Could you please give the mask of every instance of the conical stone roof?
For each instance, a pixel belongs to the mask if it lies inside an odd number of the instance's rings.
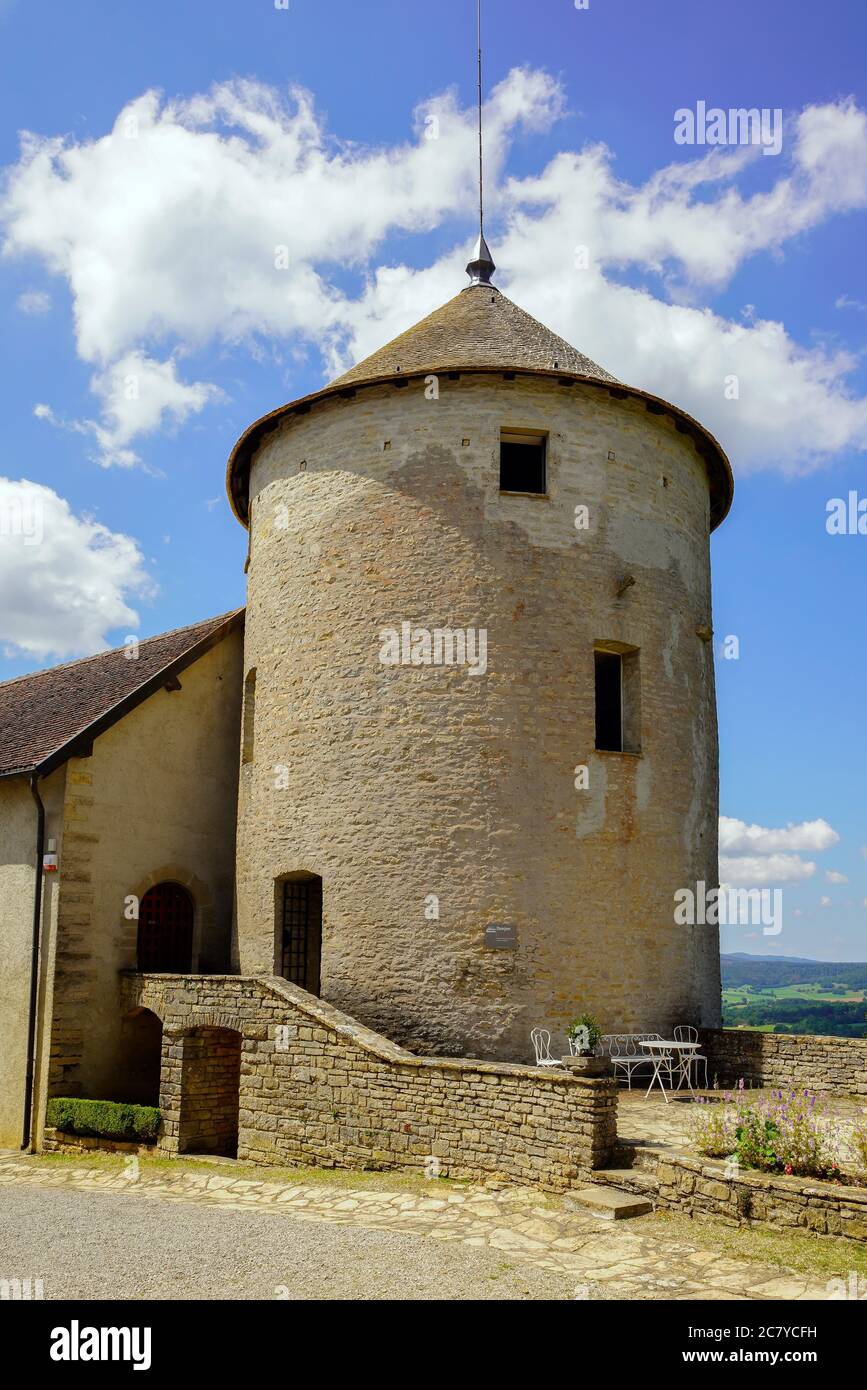
[[[463,289],[459,294],[331,383],[332,387],[347,386],[387,376],[468,367],[484,367],[565,372],[603,381],[616,382],[615,378],[490,285],[480,284]]]
[[[650,413],[670,417],[679,431],[691,437],[709,472],[711,530],[721,522],[732,504],[733,482],[729,461],[715,438],[688,414],[659,397],[623,383],[508,299],[491,284],[475,282],[428,316],[321,389],[282,406],[251,424],[234,446],[228,462],[227,489],[232,507],[241,522],[247,525],[249,476],[252,459],[263,440],[287,416],[307,413],[321,402],[334,397],[354,397],[356,392],[391,382],[402,386],[410,377],[445,372],[541,373],[559,379],[564,386],[585,382],[617,399],[641,401]]]

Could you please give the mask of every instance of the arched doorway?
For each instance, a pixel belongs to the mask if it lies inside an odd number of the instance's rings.
[[[241,1050],[241,1034],[231,1029],[205,1026],[193,1030],[183,1038],[178,1146],[179,1153],[204,1153],[236,1157],[238,1147]]]
[[[129,1103],[152,1106],[159,1106],[162,1036],[161,1019],[148,1009],[140,1008],[123,1018],[117,1060],[117,1075],[122,1079],[115,1088],[116,1094],[110,1098]]]
[[[162,882],[148,889],[141,900],[139,908],[137,966],[139,973],[190,973],[192,969],[194,902],[188,891],[177,882]]]
[[[320,978],[323,902],[322,879],[318,875],[299,871],[283,878],[276,883],[277,894],[276,973],[315,995],[320,994]]]

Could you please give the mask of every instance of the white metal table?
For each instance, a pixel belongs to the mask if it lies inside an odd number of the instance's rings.
[[[694,1096],[691,1078],[692,1053],[698,1050],[700,1044],[659,1039],[657,1040],[641,1040],[640,1045],[648,1051],[654,1064],[654,1070],[645,1098],[650,1094],[655,1080],[659,1083],[665,1102],[668,1103],[668,1095],[662,1079],[661,1071],[670,1053],[676,1054],[675,1070],[679,1077],[675,1092],[679,1091],[685,1080],[690,1091]]]

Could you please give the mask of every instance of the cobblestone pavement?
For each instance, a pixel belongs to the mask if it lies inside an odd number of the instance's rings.
[[[430,1192],[354,1188],[323,1182],[268,1182],[233,1176],[232,1169],[136,1174],[131,1160],[122,1171],[66,1163],[54,1165],[13,1158],[0,1159],[0,1221],[4,1206],[4,1189],[61,1189],[71,1193],[112,1194],[113,1228],[118,1230],[117,1195],[137,1205],[129,1220],[138,1219],[140,1202],[162,1203],[161,1218],[172,1205],[271,1215],[272,1220],[326,1223],[359,1231],[387,1232],[419,1238],[419,1251],[430,1241],[455,1243],[455,1278],[468,1249],[501,1253],[511,1264],[554,1275],[563,1293],[527,1292],[526,1296],[598,1299],[743,1299],[802,1300],[827,1298],[825,1284],[774,1266],[734,1258],[666,1235],[652,1215],[617,1224],[569,1207],[569,1199],[548,1203],[532,1190],[431,1184]],[[440,1274],[440,1297],[449,1297],[447,1272]]]

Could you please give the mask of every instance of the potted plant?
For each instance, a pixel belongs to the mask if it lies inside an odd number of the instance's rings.
[[[611,1069],[610,1059],[603,1055],[595,1055],[602,1035],[601,1029],[597,1021],[591,1014],[584,1012],[572,1020],[567,1029],[571,1055],[562,1059],[564,1065],[573,1072],[589,1076],[599,1076],[609,1073]]]
[[[569,1039],[573,1054],[579,1056],[591,1056],[602,1035],[601,1030],[595,1018],[590,1014],[585,1012],[573,1019],[567,1029],[567,1035]]]

